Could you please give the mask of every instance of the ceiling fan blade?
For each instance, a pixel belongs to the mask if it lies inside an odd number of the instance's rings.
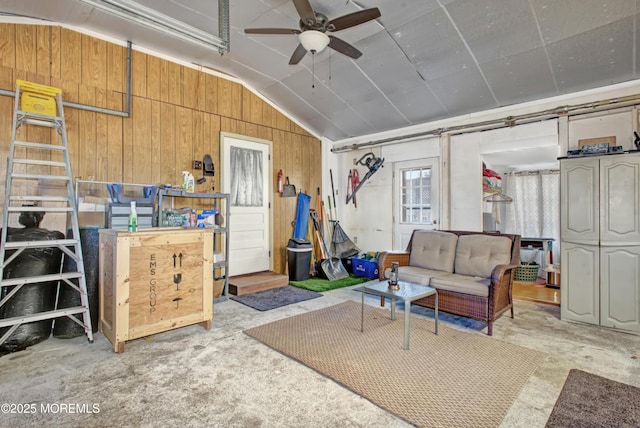
[[[334,36],[329,35],[330,40],[329,47],[341,53],[354,59],[358,59],[363,53],[350,44]]]
[[[359,11],[336,18],[328,22],[326,27],[328,31],[338,31],[353,27],[372,20],[379,18],[381,14],[378,8],[372,8],[360,11]]]
[[[276,35],[283,35],[294,34],[298,34],[302,31],[295,29],[273,28],[250,28],[244,30],[245,34],[253,34]]]
[[[293,0],[294,5],[301,19],[305,24],[310,25],[316,25],[316,16],[314,11],[311,5],[309,0]]]
[[[295,51],[293,53],[290,59],[289,64],[290,65],[295,65],[299,63],[306,54],[307,52],[303,45],[299,44]]]

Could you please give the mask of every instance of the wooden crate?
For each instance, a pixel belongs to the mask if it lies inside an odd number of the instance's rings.
[[[211,328],[213,312],[213,231],[209,229],[193,228],[149,228],[134,232],[118,229],[100,229],[100,324],[100,329],[113,345],[115,352],[123,352],[126,341],[197,323],[208,329]]]

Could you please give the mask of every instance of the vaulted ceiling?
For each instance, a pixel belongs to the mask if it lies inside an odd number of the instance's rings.
[[[78,0],[17,0],[3,3],[1,12],[50,20],[94,31],[186,61],[210,67],[241,79],[315,134],[336,141],[557,95],[565,94],[640,78],[640,0],[310,0],[313,9],[331,19],[361,10],[378,7],[382,17],[332,34],[361,50],[362,56],[355,60],[328,48],[314,56],[308,54],[296,65],[288,65],[289,59],[299,43],[297,35],[257,35],[244,33],[244,28],[267,27],[299,29],[299,15],[292,0],[230,0],[230,51],[224,55],[112,16]],[[214,0],[135,0],[140,4],[214,34],[218,34],[218,3]]]

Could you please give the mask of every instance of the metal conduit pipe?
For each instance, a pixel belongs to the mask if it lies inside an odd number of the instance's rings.
[[[640,94],[572,105],[562,106],[537,112],[477,122],[468,124],[437,128],[417,133],[393,137],[356,144],[348,145],[330,149],[334,153],[339,153],[352,151],[373,146],[379,146],[398,143],[408,142],[422,137],[437,136],[447,133],[459,135],[460,134],[504,128],[532,122],[553,119],[563,115],[574,116],[596,112],[605,111],[637,105],[640,101]]]
[[[132,43],[128,40],[127,45],[126,94],[125,103],[125,110],[121,111],[83,104],[76,103],[63,100],[63,106],[82,110],[118,116],[126,118],[130,117],[131,95],[131,65],[132,59],[131,55],[132,49]],[[15,97],[15,91],[0,89],[0,95]]]

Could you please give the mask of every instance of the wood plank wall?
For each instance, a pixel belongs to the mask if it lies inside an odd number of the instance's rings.
[[[274,272],[286,272],[286,246],[292,234],[296,198],[281,198],[276,191],[276,173],[282,168],[298,189],[312,195],[321,184],[321,142],[240,84],[134,50],[132,54],[132,89],[131,114],[129,118],[68,108],[65,112],[73,175],[79,179],[88,180],[140,183],[182,183],[181,171],[192,170],[192,160],[201,160],[207,152],[214,159],[216,174],[213,178],[215,189],[220,190],[219,133],[224,131],[273,141],[273,160]],[[14,91],[16,78],[63,88],[63,100],[122,111],[125,105],[127,48],[57,26],[12,24],[0,24],[0,88]],[[0,95],[0,156],[5,160],[9,150],[14,98]],[[50,131],[28,130],[28,141],[47,142],[56,136]],[[211,176],[206,183],[196,186],[196,191],[211,191]],[[6,176],[6,162],[0,162],[0,176]],[[3,185],[0,197],[5,197]]]

